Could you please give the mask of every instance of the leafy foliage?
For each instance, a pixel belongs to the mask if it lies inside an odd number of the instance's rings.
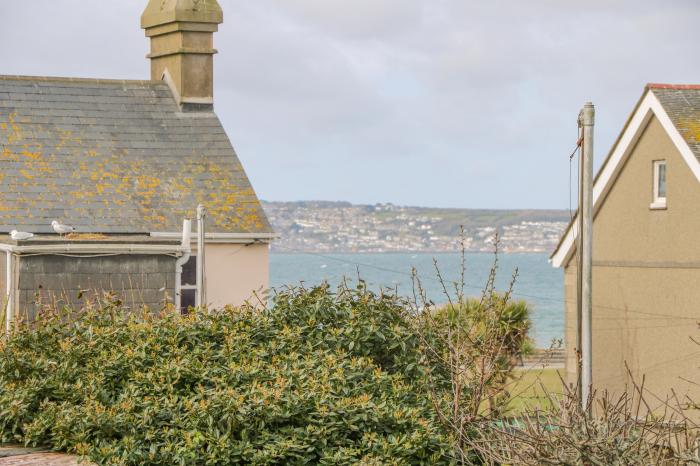
[[[466,341],[474,352],[483,352],[483,347],[489,344],[491,339],[495,339],[499,342],[498,352],[499,360],[496,361],[502,370],[509,370],[511,365],[518,359],[532,351],[532,343],[527,336],[531,325],[531,308],[525,300],[512,300],[508,295],[495,293],[483,299],[468,298],[440,307],[433,312],[432,324],[444,335],[450,334],[451,342]]]
[[[23,328],[0,344],[0,440],[48,446],[81,454],[101,464],[137,465],[216,464],[437,464],[449,462],[449,444],[441,432],[424,385],[426,379],[420,340],[402,314],[406,304],[394,296],[372,294],[362,284],[354,290],[344,285],[334,292],[326,285],[309,289],[289,289],[275,295],[271,309],[229,309],[210,315],[199,311],[185,317],[169,315],[156,319],[130,315],[117,304],[70,319],[50,315],[32,329]]]

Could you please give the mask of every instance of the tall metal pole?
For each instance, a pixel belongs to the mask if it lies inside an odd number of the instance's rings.
[[[14,305],[13,286],[14,282],[13,271],[13,256],[11,251],[7,251],[6,256],[6,304],[6,314],[5,318],[6,322],[6,334],[9,335],[12,329],[14,317]]]
[[[580,207],[580,216],[582,225],[581,248],[581,348],[582,353],[581,394],[582,407],[586,410],[592,389],[592,256],[593,250],[592,246],[593,232],[593,176],[594,132],[595,109],[592,103],[588,102],[584,106],[581,112],[581,121],[583,128],[583,137],[582,164],[583,168],[582,185],[582,203]]]
[[[197,291],[195,303],[197,307],[204,306],[206,305],[205,263],[205,225],[206,209],[201,203],[197,208],[197,245],[196,268]]]
[[[576,394],[580,402],[582,395],[582,334],[582,279],[583,275],[582,268],[582,258],[581,253],[582,249],[583,223],[581,220],[581,214],[583,202],[583,175],[584,171],[582,149],[579,153],[578,180],[578,193],[576,225],[575,235],[576,241],[576,262],[577,266],[576,285],[576,345],[575,349],[576,353]],[[580,112],[578,117],[579,135],[579,142],[581,148],[583,145],[583,131],[582,112]]]

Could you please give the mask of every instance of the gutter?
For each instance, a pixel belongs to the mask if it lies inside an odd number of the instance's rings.
[[[237,243],[242,244],[271,241],[280,237],[280,235],[276,233],[206,233],[205,238],[208,243]],[[180,233],[172,232],[151,232],[150,236],[154,238],[173,239],[182,237]]]
[[[60,254],[64,253],[85,254],[93,253],[104,254],[177,254],[184,252],[182,245],[115,244],[111,245],[101,244],[62,244],[40,245],[29,245],[19,246],[0,243],[0,251],[18,255],[25,254]]]

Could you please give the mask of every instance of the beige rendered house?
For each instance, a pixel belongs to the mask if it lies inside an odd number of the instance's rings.
[[[109,290],[119,293],[127,306],[157,308],[170,303],[183,310],[195,303],[199,288],[205,291],[207,305],[240,304],[258,290],[268,288],[268,248],[274,233],[213,106],[213,35],[224,18],[216,0],[150,0],[140,22],[151,42],[151,80],[106,80],[44,77],[0,76],[0,252],[5,252],[7,267],[0,267],[0,285],[6,290],[8,323],[20,316],[30,319],[50,301],[77,306],[93,291]],[[183,219],[194,219],[199,203],[206,207],[206,283],[195,282],[196,241],[183,241]],[[52,226],[53,219],[76,228],[76,234],[58,235]],[[12,235],[12,230],[34,235]]]
[[[690,339],[700,340],[700,238],[700,85],[648,84],[594,182],[593,264],[593,389],[621,393],[629,382],[626,364],[636,379],[646,376],[646,389],[660,397],[665,397],[672,389],[681,397],[687,394],[698,400],[700,387],[687,381],[700,381],[700,346]],[[577,220],[573,221],[551,258],[552,265],[565,268],[567,376],[569,383],[575,383],[577,329],[576,242]]]

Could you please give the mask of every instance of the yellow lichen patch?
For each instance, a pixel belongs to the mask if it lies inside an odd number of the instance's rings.
[[[96,195],[93,192],[84,190],[75,190],[70,192],[69,191],[69,196],[75,200],[81,200],[94,197]]]
[[[213,162],[202,163],[200,158],[200,162],[190,161],[184,171],[188,173],[196,173],[202,171],[214,176],[202,182],[197,191],[192,191],[192,188],[179,180],[170,181],[173,192],[169,196],[173,202],[182,197],[179,192],[193,196],[197,203],[202,203],[206,206],[209,218],[212,224],[223,229],[243,231],[250,231],[262,229],[265,225],[260,216],[255,194],[250,188],[241,188],[231,178],[234,172],[229,165],[222,165]],[[197,156],[192,159],[197,161]]]
[[[22,132],[20,127],[16,123],[16,119],[17,113],[13,112],[8,116],[10,130],[9,128],[6,136],[8,144],[13,144],[18,141],[22,140]]]
[[[96,193],[100,195],[104,193],[111,185],[104,183],[97,183],[95,186]]]
[[[29,171],[24,169],[20,169],[20,172],[24,178],[31,180],[34,179],[34,175]]]
[[[149,194],[151,195],[155,193],[155,189],[159,187],[161,183],[160,179],[154,177],[146,174],[141,174],[135,178],[136,185],[135,188],[140,194]]]
[[[700,143],[700,113],[694,118],[684,118],[679,121],[679,131],[688,139],[692,142],[696,143]]]
[[[37,160],[41,159],[42,155],[40,152],[31,152],[27,150],[24,150],[19,153],[24,157],[33,160]]]
[[[150,224],[150,225],[160,227],[164,227],[167,223],[167,218],[161,213],[157,213],[151,210],[149,211],[143,211],[142,216],[143,220]]]
[[[65,237],[69,239],[82,240],[97,240],[106,239],[109,237],[103,234],[91,233],[70,233]]]
[[[14,112],[8,115],[8,122],[4,122],[0,124],[0,129],[4,133],[7,144],[10,145],[14,144],[22,140],[22,135],[21,128],[16,124],[16,120],[17,114]]]

